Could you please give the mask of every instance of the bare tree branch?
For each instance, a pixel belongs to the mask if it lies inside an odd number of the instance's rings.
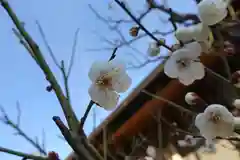
[[[2,6],[8,14],[15,25],[19,32],[28,44],[32,51],[30,54],[32,54],[33,52],[34,58],[34,59],[39,66],[41,68],[45,75],[47,80],[50,82],[51,86],[55,92],[56,95],[60,103],[66,119],[67,119],[68,124],[73,131],[76,131],[78,127],[78,120],[72,108],[70,103],[69,103],[64,95],[62,90],[51,70],[46,61],[39,47],[36,43],[28,33],[10,6],[7,0],[0,0],[0,2]]]
[[[76,54],[76,50],[78,42],[78,38],[79,30],[81,29],[78,28],[75,33],[74,38],[72,49],[72,52],[70,60],[69,67],[67,73],[67,77],[69,77],[71,73],[74,63],[75,56]]]
[[[24,158],[25,159],[40,160],[51,160],[46,157],[37,156],[29,154],[28,154],[21,152],[10,149],[5,148],[0,146],[0,152],[2,152],[13,155]]]
[[[2,114],[1,119],[0,119],[2,122],[3,123],[9,126],[15,130],[16,132],[15,136],[16,135],[22,136],[25,139],[41,153],[41,154],[46,155],[47,155],[47,153],[45,149],[41,147],[39,143],[36,141],[35,141],[28,136],[20,127],[19,124],[21,123],[15,123],[11,120],[6,112],[2,106],[0,106],[0,110]],[[18,115],[18,122],[20,122],[19,112]],[[20,109],[19,104],[17,102],[17,105],[20,111]]]
[[[57,58],[55,56],[53,51],[50,46],[48,42],[45,34],[39,22],[37,21],[36,20],[36,24],[40,33],[40,34],[43,39],[43,41],[49,52],[51,57],[53,60],[56,66],[60,69],[61,67],[57,60]]]
[[[115,1],[128,15],[133,19],[135,23],[137,23],[142,30],[150,37],[154,40],[155,40],[158,45],[159,43],[159,46],[162,46],[166,48],[170,51],[172,51],[172,49],[168,46],[160,41],[146,29],[136,17],[127,9],[124,3],[119,1],[120,0],[115,0]]]
[[[192,111],[188,109],[186,109],[186,108],[171,101],[166,99],[166,98],[158,96],[149,92],[145,90],[140,91],[144,93],[145,93],[145,94],[150,96],[161,101],[165,102],[170,105],[178,109],[183,112],[185,112],[191,115],[196,116],[196,115],[197,114]]]

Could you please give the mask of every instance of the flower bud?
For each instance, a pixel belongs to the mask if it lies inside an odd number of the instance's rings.
[[[48,153],[48,156],[49,160],[60,160],[58,154],[55,152],[52,151]]]
[[[140,28],[141,27],[135,26],[131,28],[129,32],[129,34],[133,37],[139,36],[138,35]]]
[[[196,104],[196,101],[199,97],[196,93],[192,92],[188,92],[185,96],[185,101],[188,105],[192,105]]]
[[[156,150],[154,146],[148,146],[147,150],[146,151],[147,155],[153,158],[155,158],[157,153],[156,154]]]
[[[240,99],[235,99],[232,104],[232,105],[238,109],[240,109]]]

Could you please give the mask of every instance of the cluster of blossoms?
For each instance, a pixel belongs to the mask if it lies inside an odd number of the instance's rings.
[[[213,42],[210,26],[211,26],[221,22],[227,15],[228,11],[229,0],[202,0],[198,5],[198,12],[199,18],[201,22],[187,27],[181,27],[176,30],[175,34],[176,38],[184,45],[176,48],[171,55],[167,60],[164,67],[164,73],[168,76],[172,78],[177,78],[182,84],[187,85],[192,84],[195,80],[199,80],[205,77],[205,67],[201,62],[199,58],[202,53],[207,53],[211,47]],[[115,108],[118,102],[119,98],[119,93],[123,93],[130,87],[131,83],[131,78],[127,75],[125,66],[122,62],[118,62],[114,61],[104,62],[95,62],[92,66],[89,72],[89,77],[93,83],[89,89],[89,93],[92,100],[100,106],[107,110],[111,110]],[[148,56],[155,56],[159,55],[161,46],[156,42],[154,43],[150,43],[148,50]],[[137,36],[140,28],[137,25],[130,30],[131,35]],[[235,83],[236,88],[240,86],[240,76],[238,71],[235,75],[238,75]]]
[[[204,65],[200,62],[199,58],[202,53],[208,53],[212,47],[213,42],[213,38],[210,26],[220,23],[227,15],[228,11],[228,6],[231,1],[225,0],[202,0],[197,6],[199,15],[200,23],[196,24],[186,27],[180,27],[176,30],[175,35],[176,39],[182,44],[187,43],[173,52],[170,57],[165,64],[164,71],[166,75],[172,78],[177,78],[182,84],[187,85],[191,85],[195,80],[199,80],[205,77],[205,72]],[[157,45],[157,43],[150,43],[148,51],[148,56],[155,56],[159,55],[160,51],[160,46]]]
[[[227,15],[229,2],[228,0],[202,0],[198,5],[199,18],[201,22],[188,27],[181,27],[176,30],[175,35],[177,39],[182,45],[173,51],[173,52],[167,60],[164,66],[164,73],[171,78],[177,78],[183,85],[190,85],[196,80],[202,79],[205,75],[205,68],[199,58],[202,53],[208,54],[212,46],[213,40],[211,37],[211,26],[221,22]],[[123,63],[113,60],[114,61],[102,62],[95,62],[92,66],[89,72],[89,77],[92,82],[89,92],[91,99],[100,106],[107,110],[110,110],[116,107],[119,97],[119,93],[127,91],[131,84],[131,79],[126,72],[126,69]],[[197,115],[195,119],[195,125],[199,130],[201,135],[205,138],[208,145],[213,145],[213,140],[217,137],[227,137],[233,135],[235,127],[239,123],[239,119],[233,116],[233,115],[225,106],[218,104],[211,104],[206,107],[204,112]],[[201,99],[196,93],[191,92],[185,95],[185,101],[190,105],[194,105],[203,101]],[[157,56],[160,52],[160,46],[156,43],[151,43],[148,49],[149,56]],[[179,145],[184,146],[193,146],[198,142],[193,137],[188,135],[184,140],[179,141]],[[147,157],[144,159],[154,159],[156,156],[156,151],[151,146],[147,150]],[[234,83],[236,87],[240,87],[240,71],[238,71],[233,74]],[[240,98],[233,101],[232,105],[239,109],[240,109]],[[140,27],[136,27],[131,30],[131,34],[137,35]]]
[[[200,61],[199,57],[203,53],[208,54],[212,46],[213,40],[210,27],[211,26],[221,22],[227,15],[228,11],[228,6],[231,1],[225,0],[202,0],[198,5],[199,18],[201,22],[188,27],[182,27],[177,29],[175,33],[176,38],[184,45],[174,51],[166,62],[164,67],[164,71],[166,75],[172,78],[177,78],[182,84],[186,85],[190,85],[196,80],[200,80],[205,76],[205,72],[204,65]],[[212,146],[214,144],[213,141],[216,137],[221,137],[225,138],[233,135],[235,127],[239,125],[239,118],[233,116],[233,115],[225,106],[218,104],[212,104],[207,106],[204,112],[197,115],[195,119],[195,125],[199,130],[201,135],[206,139],[206,143],[208,147]],[[195,105],[198,103],[202,103],[204,102],[196,93],[190,92],[186,94],[185,99],[186,103],[190,105]],[[180,146],[194,146],[196,143],[196,139],[191,136],[186,136],[185,139],[178,142]],[[236,71],[232,76],[234,85],[239,88],[240,80],[240,71]],[[240,98],[233,101],[232,105],[239,109],[240,109]],[[155,49],[151,43],[152,53],[153,51],[155,56],[157,49]]]

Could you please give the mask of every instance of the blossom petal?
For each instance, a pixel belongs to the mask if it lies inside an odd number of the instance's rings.
[[[191,66],[190,66],[192,74],[194,77],[194,78],[199,80],[203,78],[205,76],[205,72],[203,64],[200,62],[195,62],[191,63]]]
[[[202,127],[203,129],[203,125],[204,126],[206,121],[205,120],[204,114],[203,113],[199,113],[195,118],[195,125],[200,131]]]
[[[194,37],[193,31],[191,27],[180,27],[176,30],[175,34],[175,38],[176,36],[177,40],[184,42],[182,43],[189,41],[193,39]]]
[[[109,61],[111,62],[105,61],[97,61],[93,63],[89,71],[88,75],[91,81],[95,82],[97,78],[98,78],[102,75],[109,73],[118,74],[125,71],[126,68],[125,67],[124,63],[120,61]]]
[[[112,87],[115,91],[119,93],[124,92],[129,89],[129,88],[131,85],[132,81],[130,77],[129,77],[127,73],[122,73],[122,74],[118,76],[114,76],[112,79]]]
[[[171,56],[166,62],[164,65],[164,72],[168,77],[173,78],[177,78],[178,76],[178,71],[176,61],[175,56]]]
[[[122,71],[125,71],[126,69],[125,62],[121,60],[113,60],[108,63],[110,64],[113,66],[111,67],[118,68]]]
[[[193,26],[195,28],[193,28],[194,30],[193,35],[194,33],[194,38],[198,41],[203,41],[208,39],[210,31],[209,27],[203,24],[203,23],[199,23]]]
[[[202,22],[207,25],[214,25],[218,23],[224,19],[227,15],[227,11],[226,6],[227,8],[226,2],[225,2],[221,0],[202,0],[198,5],[199,15]]]
[[[91,81],[95,82],[97,78],[101,75],[101,72],[108,72],[109,70],[109,66],[108,62],[101,61],[97,61],[93,63],[89,71],[88,75]]]
[[[178,78],[180,82],[181,83],[187,86],[193,83],[195,79],[195,77],[193,76],[190,68],[189,68],[185,70],[184,70],[180,72],[179,71]]]
[[[189,52],[192,53],[188,55],[188,57],[194,59],[200,56],[202,51],[201,45],[197,42],[196,41],[191,43],[185,44],[184,48],[185,48],[189,51],[188,54]]]
[[[107,110],[111,110],[115,108],[117,104],[119,99],[119,95],[115,92],[107,89],[108,88],[101,88],[96,85],[92,84],[89,89],[88,91],[90,96],[93,101],[97,103],[102,107]]]

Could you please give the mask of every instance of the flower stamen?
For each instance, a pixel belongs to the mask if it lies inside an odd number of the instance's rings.
[[[221,116],[217,114],[213,113],[211,113],[210,120],[211,121],[216,124],[219,123],[220,119],[221,121]]]
[[[179,70],[185,69],[185,68],[189,67],[190,63],[191,63],[191,59],[187,58],[183,58],[179,60],[177,60],[177,62]]]

